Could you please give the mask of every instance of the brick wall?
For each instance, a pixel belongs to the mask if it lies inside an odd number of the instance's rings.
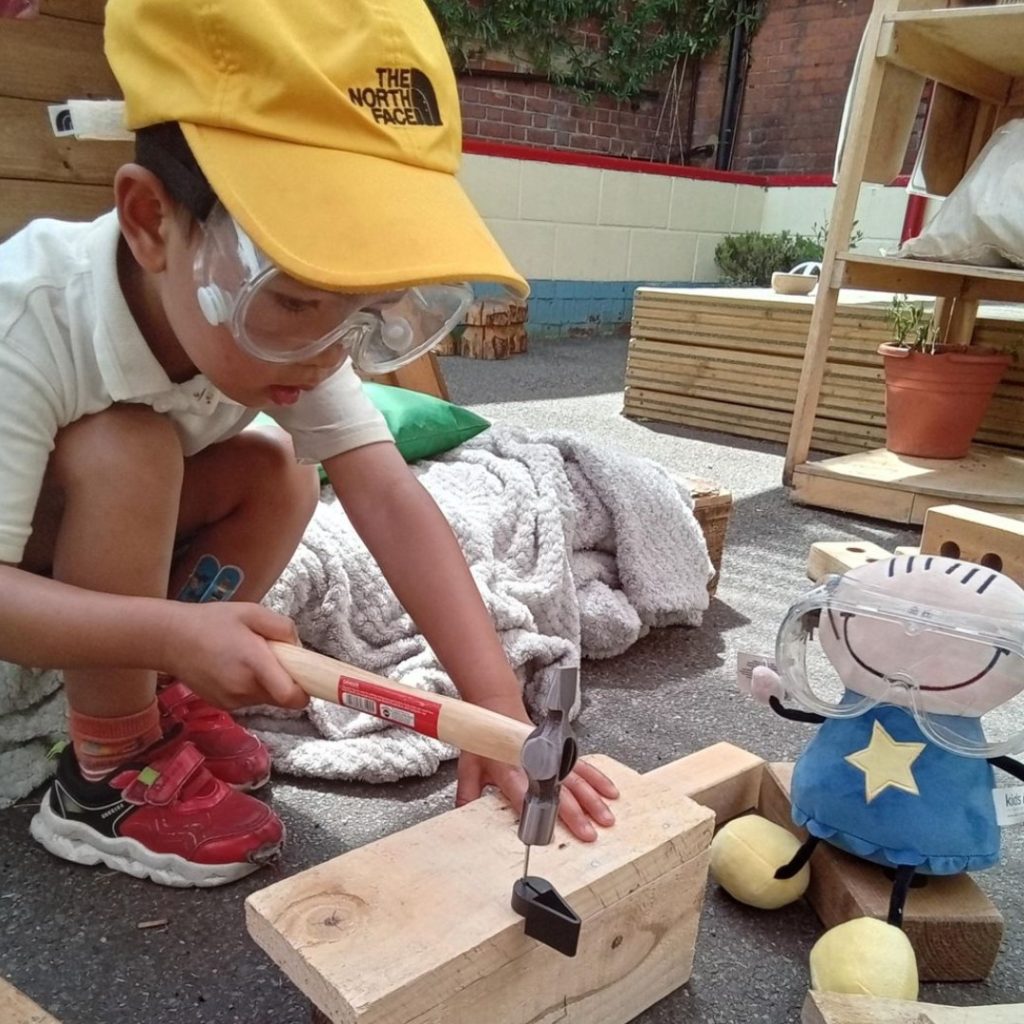
[[[845,95],[852,72],[860,38],[872,5],[871,0],[768,0],[764,18],[750,45],[750,60],[739,123],[734,141],[732,170],[759,173],[831,173]],[[717,140],[725,82],[727,51],[703,64],[698,90],[697,113],[692,132],[695,145]]]
[[[656,132],[660,101],[650,97],[634,104],[618,102],[605,96],[595,98],[592,104],[584,105],[575,94],[525,76],[487,70],[479,70],[460,78],[459,88],[462,105],[464,135],[468,138],[612,156],[651,159],[651,148]]]
[[[732,170],[760,173],[830,174],[843,105],[861,34],[873,0],[767,0],[764,19],[753,39],[739,126],[735,137]],[[460,80],[465,135],[469,138],[599,154],[680,163],[680,150],[702,147],[717,141],[726,73],[727,45],[721,53],[704,61],[698,72],[693,123],[689,125],[691,78],[689,74],[671,108],[664,100],[667,82],[657,83],[663,91],[629,104],[598,96],[591,105],[583,105],[575,95],[531,78],[512,66],[491,61]],[[715,166],[712,154],[685,161],[696,166]]]

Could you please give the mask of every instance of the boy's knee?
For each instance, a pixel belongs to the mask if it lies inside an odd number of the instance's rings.
[[[163,485],[180,489],[184,461],[180,441],[173,425],[167,418],[142,405],[115,405],[102,412],[82,418],[58,432],[50,462],[50,472],[54,483],[66,489],[84,482],[101,481],[106,488],[116,487],[123,480],[134,487]]]

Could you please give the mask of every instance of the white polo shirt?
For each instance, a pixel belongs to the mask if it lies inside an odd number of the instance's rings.
[[[47,463],[59,429],[117,403],[145,404],[170,417],[177,429],[186,457],[239,433],[257,414],[224,396],[201,374],[181,384],[172,383],[149,348],[131,314],[118,282],[116,257],[120,231],[115,211],[86,224],[38,219],[0,246],[0,562],[18,563],[22,558]],[[371,443],[393,440],[384,419],[367,397],[349,362],[313,391],[304,393],[293,406],[272,409],[272,416],[291,434],[299,460],[310,463]]]

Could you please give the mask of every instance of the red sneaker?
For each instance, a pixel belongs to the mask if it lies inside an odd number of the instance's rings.
[[[180,731],[150,749],[138,761],[122,766],[96,782],[83,779],[70,743],[61,752],[57,774],[30,826],[31,835],[54,855],[81,864],[98,864],[167,886],[214,886],[238,880],[277,858],[284,839],[284,825],[271,809],[257,799],[236,791],[208,772],[195,745],[184,740]]]
[[[213,775],[234,788],[249,791],[263,786],[270,779],[271,765],[269,751],[259,739],[243,727],[227,712],[212,706],[179,680],[158,685],[157,698],[164,735],[180,725],[185,738],[195,745],[205,759],[206,766]]]

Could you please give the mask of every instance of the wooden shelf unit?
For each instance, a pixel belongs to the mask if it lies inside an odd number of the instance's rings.
[[[943,181],[955,184],[997,127],[1024,113],[1024,2],[964,8],[931,0],[876,0],[865,31],[851,95],[849,127],[843,147],[821,278],[809,327],[786,456],[784,479],[795,501],[917,524],[931,505],[953,500],[1008,514],[1024,515],[1024,464],[1018,451],[978,447],[961,466],[952,461],[908,459],[882,449],[813,462],[809,458],[840,290],[846,288],[936,296],[936,313],[952,343],[971,343],[979,300],[1024,303],[1024,270],[980,267],[867,255],[838,248],[852,233],[861,183],[889,184],[900,173],[926,81],[936,82],[933,104],[957,111],[955,132],[948,117],[940,128],[953,134],[929,140],[942,163]]]

